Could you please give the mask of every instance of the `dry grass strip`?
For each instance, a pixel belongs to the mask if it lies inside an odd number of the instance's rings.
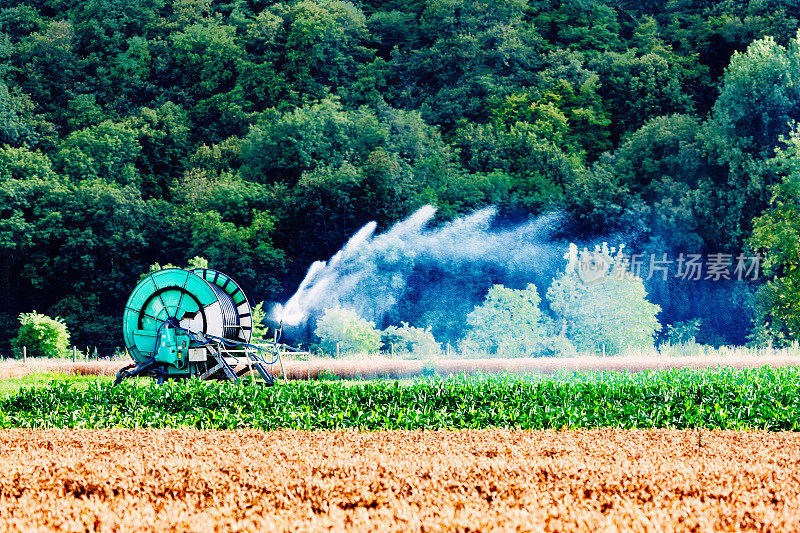
[[[333,376],[344,379],[372,378],[376,377],[403,378],[420,376],[430,369],[443,376],[457,374],[498,373],[524,374],[528,373],[547,374],[576,371],[631,371],[660,370],[672,368],[689,368],[698,369],[725,366],[737,368],[800,366],[800,358],[783,356],[745,357],[732,356],[723,358],[707,356],[695,357],[588,357],[566,358],[496,358],[474,359],[410,360],[381,358],[363,359],[315,359],[308,361],[286,361],[285,366],[288,379],[314,379],[324,376]],[[74,375],[98,375],[113,376],[123,367],[130,364],[131,360],[79,361],[74,363],[68,360],[31,360],[24,364],[18,361],[8,361],[0,363],[0,379],[19,378],[35,373],[56,373]],[[274,364],[271,372],[277,376],[281,376],[280,365]]]
[[[791,433],[597,430],[556,432],[503,430],[406,432],[204,432],[193,430],[19,430],[0,431],[0,526],[1,530],[128,531],[558,531],[733,531],[737,530],[796,531],[800,514],[800,435]]]
[[[31,359],[25,363],[18,360],[8,360],[0,363],[0,379],[21,378],[32,374],[43,373],[54,373],[72,375],[89,375],[114,376],[123,367],[132,362],[128,360],[122,361],[118,360],[72,361],[64,359]]]
[[[511,358],[455,359],[406,360],[381,358],[365,359],[316,359],[308,361],[290,361],[285,363],[287,375],[290,379],[312,379],[326,374],[345,379],[380,377],[403,378],[422,375],[427,369],[444,376],[458,374],[497,373],[524,374],[528,373],[555,374],[560,372],[625,371],[636,372],[640,371],[689,368],[694,369],[712,368],[724,366],[740,369],[767,366],[777,367],[800,366],[800,356],[722,356],[661,357],[652,356],[610,357],[585,356],[572,358],[565,357]]]

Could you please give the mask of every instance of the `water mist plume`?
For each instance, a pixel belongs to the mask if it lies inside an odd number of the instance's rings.
[[[547,242],[559,217],[554,215],[542,217],[510,228],[492,229],[496,208],[486,208],[438,227],[427,228],[437,210],[429,205],[421,208],[403,221],[397,223],[384,233],[375,235],[376,223],[370,222],[353,235],[339,252],[326,261],[317,261],[312,264],[296,292],[285,304],[272,307],[271,319],[292,326],[304,324],[309,318],[337,305],[355,310],[362,316],[380,323],[383,317],[397,306],[412,285],[419,282],[413,274],[421,269],[433,269],[442,276],[462,277],[474,272],[476,277],[490,271],[494,283],[514,279],[530,282],[550,270],[554,259],[563,262],[563,253]],[[434,287],[414,286],[416,290],[438,290]]]

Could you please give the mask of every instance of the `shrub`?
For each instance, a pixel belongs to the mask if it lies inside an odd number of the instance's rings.
[[[14,341],[14,351],[16,357],[22,357],[22,346],[27,347],[27,355],[34,357],[65,357],[68,353],[70,335],[66,325],[61,318],[51,318],[34,311],[30,313],[23,313],[19,315],[20,329],[17,337]]]
[[[668,344],[672,345],[690,343],[695,342],[700,330],[702,322],[699,318],[682,322],[675,322],[666,326],[666,339]]]
[[[436,342],[434,337],[429,328],[425,329],[411,326],[403,321],[401,327],[393,326],[389,326],[382,332],[381,339],[385,350],[391,350],[397,354],[410,354],[416,356],[430,356],[440,353],[440,345]]]
[[[534,354],[541,357],[574,357],[578,355],[577,348],[569,339],[562,335],[551,335],[543,338],[536,344]]]
[[[317,322],[317,326],[314,333],[321,339],[320,348],[327,353],[334,353],[338,343],[340,352],[374,352],[380,348],[381,340],[381,332],[375,328],[375,324],[362,318],[355,311],[338,307],[326,309],[324,314]]]

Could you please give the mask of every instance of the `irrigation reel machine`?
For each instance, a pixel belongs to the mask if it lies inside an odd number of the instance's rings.
[[[228,276],[215,270],[203,268],[192,269],[168,268],[151,273],[140,281],[128,299],[123,315],[123,334],[126,347],[134,362],[118,372],[115,385],[127,377],[150,376],[162,383],[165,379],[180,379],[194,377],[201,379],[237,381],[247,375],[267,385],[273,385],[272,365],[280,361],[282,365],[278,330],[272,341],[252,338],[252,309],[240,286]]]

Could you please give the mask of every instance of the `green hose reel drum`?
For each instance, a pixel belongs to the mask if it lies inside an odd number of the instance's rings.
[[[240,286],[228,276],[215,270],[201,268],[190,270],[168,268],[151,273],[139,282],[128,299],[123,316],[123,335],[127,349],[137,365],[157,366],[160,377],[187,377],[200,374],[208,365],[209,339],[223,342],[222,346],[250,342],[252,334],[252,309]]]

